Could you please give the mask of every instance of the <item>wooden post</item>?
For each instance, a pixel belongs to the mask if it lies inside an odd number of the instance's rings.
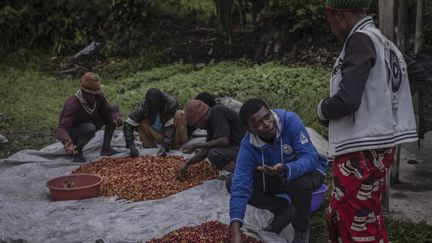
[[[390,172],[390,176],[386,175],[386,182],[390,181],[391,182],[386,184],[385,192],[383,196],[383,207],[387,212],[389,209],[389,190],[390,184],[394,184],[399,183],[400,159],[401,147],[399,144],[396,148],[394,159]],[[424,8],[425,0],[417,0],[416,20],[415,33],[414,53],[417,55],[423,48],[423,24]],[[407,2],[404,0],[398,0],[398,23],[397,42],[401,51],[404,51],[405,47],[405,27],[407,12]],[[421,99],[421,90],[419,94],[420,95],[419,99]]]
[[[401,147],[402,146],[398,145],[395,148],[395,152],[393,158],[393,162],[389,170],[386,174],[385,181],[385,189],[383,193],[382,202],[383,211],[388,212],[390,211],[390,188],[391,184],[394,184],[399,182],[399,177],[400,157]]]
[[[394,156],[393,165],[392,163],[391,169],[390,184],[395,184],[399,183],[399,179],[400,163],[400,156],[401,148],[399,144],[395,149],[396,149]]]
[[[382,206],[382,210],[385,212],[389,212],[390,210],[390,175],[391,167],[390,169],[387,173],[385,177],[385,189],[382,196],[382,203],[381,201]]]
[[[389,40],[393,41],[394,39],[394,0],[379,0],[379,27],[382,32]]]
[[[394,41],[394,0],[379,0],[379,27],[382,32],[389,40]],[[385,189],[382,196],[382,201],[383,211],[389,211],[390,185],[390,181],[391,167],[387,173],[385,179]]]
[[[414,50],[414,54],[417,55],[423,48],[423,24],[424,4],[424,0],[417,0],[416,22],[415,31],[415,37]]]
[[[397,32],[397,43],[399,48],[401,52],[405,52],[405,34],[406,30],[407,12],[407,1],[405,0],[399,0],[398,3],[398,13]]]
[[[243,0],[238,0],[239,8],[239,16],[240,20],[239,22],[241,23],[238,23],[242,26],[246,25],[247,21],[246,14],[246,8],[244,2],[243,4]]]
[[[401,52],[404,52],[405,48],[405,34],[406,30],[407,10],[407,0],[398,0],[398,4],[397,8],[398,10],[397,33],[396,40],[397,38],[397,44]],[[390,169],[390,176],[387,181],[389,186],[395,184],[399,183],[400,161],[400,146],[396,146],[396,149],[394,159],[392,165]],[[389,200],[387,200],[387,207],[389,207]],[[389,189],[386,188],[386,192],[389,193]]]

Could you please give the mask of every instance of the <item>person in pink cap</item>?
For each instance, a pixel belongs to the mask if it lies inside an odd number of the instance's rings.
[[[195,152],[195,155],[186,161],[179,169],[177,173],[177,178],[183,181],[186,177],[188,167],[193,164],[205,160],[207,157],[210,163],[220,170],[225,170],[229,172],[233,172],[235,167],[235,161],[239,148],[240,142],[244,135],[245,129],[240,120],[238,113],[222,105],[216,105],[210,108],[207,104],[199,100],[191,100],[183,107],[185,120],[189,126],[205,130],[207,131],[207,137],[206,142],[186,146],[182,146],[182,152],[187,153]]]

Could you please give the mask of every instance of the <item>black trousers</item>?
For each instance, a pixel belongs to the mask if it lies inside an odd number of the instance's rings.
[[[100,124],[97,125],[91,122],[85,122],[87,123],[82,123],[74,127],[69,130],[69,134],[79,153],[81,153],[84,146],[94,137],[96,132],[104,125]],[[105,149],[110,147],[111,140],[115,129],[115,125],[113,122],[105,124],[105,129],[104,138],[103,142],[102,149]]]
[[[317,171],[305,174],[293,180],[291,180],[285,185],[279,177],[275,176],[265,175],[265,192],[264,190],[262,173],[256,170],[255,169],[253,176],[253,191],[248,204],[257,208],[269,210],[274,214],[281,211],[280,209],[289,205],[288,200],[275,196],[277,194],[288,193],[291,199],[295,211],[295,215],[292,224],[296,230],[304,231],[308,229],[309,225],[309,211],[312,197],[312,193],[320,187],[324,181],[324,176]],[[232,177],[226,181],[227,190],[230,192],[232,181]]]

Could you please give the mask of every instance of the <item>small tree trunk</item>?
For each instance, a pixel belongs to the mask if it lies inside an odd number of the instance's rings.
[[[216,6],[216,10],[218,18],[219,27],[220,31],[224,31],[227,36],[228,40],[228,41],[231,45],[232,39],[232,18],[231,13],[232,15],[232,10],[233,0],[214,0],[214,2]]]
[[[424,0],[417,0],[417,5],[416,20],[415,35],[414,52],[416,56],[423,48],[423,24],[424,4]]]
[[[251,0],[252,8],[252,22],[254,23],[259,22],[259,21],[261,17],[261,12],[265,5],[266,4],[265,1],[261,0],[253,0],[252,2]]]
[[[406,30],[407,14],[407,1],[405,0],[399,0],[398,3],[398,16],[397,35],[397,43],[399,48],[403,53],[405,50],[405,34]]]
[[[244,3],[243,4],[243,0],[238,0],[239,5],[239,9],[240,25],[244,26],[247,22],[246,13],[246,7]]]
[[[222,13],[221,8],[220,0],[214,0],[214,1],[216,8],[216,14],[218,21],[218,25],[219,31],[223,31],[223,24],[221,20]]]
[[[226,3],[226,8],[225,25],[225,30],[227,34],[228,38],[228,41],[230,45],[232,42],[232,14],[233,4],[233,0],[226,0],[225,5]]]
[[[379,27],[382,32],[389,40],[394,41],[394,0],[379,0]],[[384,211],[389,211],[390,189],[390,174],[391,169],[386,173],[385,180],[385,188],[382,197],[382,201],[381,201]]]
[[[391,185],[399,183],[400,162],[400,160],[401,146],[399,145],[394,149],[396,149],[392,166],[391,167],[390,183]]]
[[[394,39],[394,0],[379,0],[379,27],[382,32],[389,40],[393,41]]]

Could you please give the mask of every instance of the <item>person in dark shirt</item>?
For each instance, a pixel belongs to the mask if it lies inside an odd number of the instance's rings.
[[[122,124],[122,119],[118,109],[109,104],[101,90],[101,79],[96,73],[88,72],[83,75],[80,80],[80,89],[64,103],[64,106],[60,115],[59,124],[57,130],[57,137],[64,145],[65,150],[69,153],[74,155],[73,162],[85,162],[83,155],[83,147],[95,136],[95,132],[105,125],[105,130],[103,143],[101,153],[102,156],[110,156],[119,152],[113,149],[110,144],[115,128]]]
[[[216,167],[220,170],[225,170],[229,172],[233,172],[235,167],[235,162],[241,139],[246,131],[239,118],[238,113],[226,107],[220,105],[216,105],[211,108],[206,104],[199,100],[191,100],[185,105],[184,110],[185,120],[188,125],[202,129],[207,130],[207,138],[205,142],[182,147],[181,152],[188,153],[196,152],[196,154],[184,163],[177,172],[178,179],[183,180],[185,179],[189,165],[202,161],[206,158]]]
[[[134,137],[133,132],[137,129],[144,148],[153,148],[160,144],[161,146],[158,152],[158,156],[165,156],[171,147],[175,148],[180,146],[190,138],[188,129],[184,121],[184,114],[182,110],[179,110],[179,104],[173,96],[166,94],[155,88],[151,88],[146,93],[145,100],[136,107],[129,115],[124,126],[124,135],[126,143],[126,147],[130,149],[130,157],[138,157],[139,153],[134,143]]]

